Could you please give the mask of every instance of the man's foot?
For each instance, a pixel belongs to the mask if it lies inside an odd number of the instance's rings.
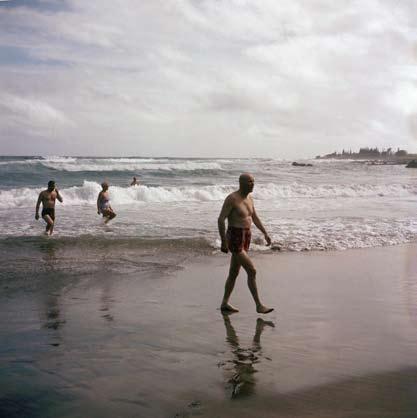
[[[257,313],[266,314],[271,312],[275,309],[273,308],[269,308],[263,305],[258,305],[256,309]]]
[[[239,309],[238,309],[232,305],[227,303],[223,304],[222,304],[220,308],[222,312],[229,313],[235,312],[239,312]]]
[[[264,327],[267,326],[274,328],[275,326],[275,324],[271,321],[267,321],[262,318],[257,318],[257,330],[258,328],[258,327],[262,329],[262,331]]]

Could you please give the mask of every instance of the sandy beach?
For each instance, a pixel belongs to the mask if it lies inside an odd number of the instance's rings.
[[[258,271],[258,284],[263,301],[276,309],[272,314],[261,316],[256,313],[242,272],[231,301],[242,310],[235,315],[223,316],[218,309],[230,257],[217,253],[182,262],[177,269],[164,268],[117,271],[103,261],[107,274],[84,273],[69,282],[60,278],[55,270],[61,261],[51,258],[45,265],[45,274],[34,282],[29,277],[17,283],[6,278],[1,282],[0,373],[0,417],[270,417],[412,417],[416,412],[417,334],[417,265],[415,245],[336,252],[253,254]]]
[[[417,1],[220,1],[0,0],[0,418],[417,418],[417,25]],[[250,293],[243,265],[249,271]],[[238,269],[237,285],[229,298]]]

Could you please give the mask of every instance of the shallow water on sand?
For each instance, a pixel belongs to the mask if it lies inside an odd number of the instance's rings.
[[[216,309],[221,298],[228,259],[224,256],[201,256],[192,262],[180,258],[167,262],[148,264],[146,258],[138,259],[136,265],[119,263],[117,269],[110,251],[98,261],[93,257],[77,270],[69,269],[59,249],[47,245],[31,255],[41,257],[42,270],[30,272],[13,268],[13,278],[2,275],[0,298],[0,417],[175,417],[334,416],[411,417],[417,409],[417,352],[417,267],[415,246],[360,250],[336,253],[284,254],[278,256],[256,255],[255,259],[259,275],[258,283],[265,302],[277,308],[272,314],[261,318],[256,314],[242,273],[231,301],[242,309],[236,315],[224,316]]]

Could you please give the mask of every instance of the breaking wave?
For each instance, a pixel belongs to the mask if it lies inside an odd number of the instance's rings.
[[[125,158],[81,159],[66,157],[52,157],[36,161],[48,168],[60,171],[76,172],[80,172],[84,171],[89,172],[116,171],[135,171],[148,170],[179,171],[214,170],[221,170],[222,168],[220,164],[216,162],[200,161],[180,160],[141,158]]]
[[[254,199],[277,201],[285,199],[318,199],[382,197],[386,196],[393,197],[402,197],[413,196],[417,195],[417,189],[415,185],[403,185],[399,184],[383,185],[359,185],[355,184],[337,185],[329,184],[325,185],[311,186],[295,183],[288,185],[279,185],[270,183],[256,188],[254,194]],[[174,187],[155,187],[141,185],[132,187],[111,186],[110,191],[112,201],[116,204],[132,204],[152,202],[164,203],[175,202],[195,202],[220,201],[235,189],[235,185],[218,185],[198,187],[194,186]],[[41,188],[18,188],[7,190],[0,190],[0,209],[34,206]],[[77,186],[61,189],[65,204],[74,205],[80,205],[95,204],[99,192],[101,188],[97,182],[84,181],[82,186]]]

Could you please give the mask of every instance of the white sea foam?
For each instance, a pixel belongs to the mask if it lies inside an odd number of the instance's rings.
[[[389,218],[358,218],[354,219],[340,218],[326,220],[320,219],[299,220],[298,222],[284,221],[274,226],[273,241],[273,248],[292,251],[331,250],[339,250],[394,245],[417,241],[417,220],[408,218],[395,219]]]
[[[264,186],[257,187],[254,192],[254,197],[262,199],[287,198],[318,198],[353,197],[396,196],[417,195],[417,187],[413,184],[393,184],[383,185],[361,184],[329,184],[309,185],[295,182],[287,185],[281,185],[270,183]]]
[[[400,184],[382,185],[355,185],[351,184],[345,185],[327,185],[309,186],[296,183],[288,185],[279,185],[270,183],[264,186],[258,186],[254,193],[254,199],[282,202],[282,200],[297,199],[327,199],[344,198],[389,197],[416,197],[417,193],[416,186]],[[125,187],[111,186],[110,193],[112,201],[116,204],[130,204],[152,202],[193,202],[220,201],[235,189],[235,185],[222,185],[197,187],[193,186],[175,187],[153,187],[140,185],[132,187]],[[99,192],[101,188],[97,182],[84,181],[83,185],[66,188],[60,190],[66,204],[77,205],[95,204]],[[8,190],[0,190],[0,209],[32,206],[41,189],[20,188]]]
[[[34,164],[39,163],[40,160],[30,159],[26,159],[28,160],[12,160],[0,161],[0,166],[16,166]]]
[[[37,200],[39,192],[42,190],[40,189],[20,188],[18,189],[4,190],[0,190],[0,209],[8,209],[22,207],[34,206]]]
[[[272,247],[267,247],[258,232],[254,231],[254,238],[251,244],[251,251],[293,251],[297,252],[304,251],[340,250],[359,248],[365,248],[395,245],[409,243],[417,241],[417,220],[408,218],[402,219],[380,218],[382,219],[362,218],[351,220],[338,218],[327,220],[320,219],[314,220],[298,220],[298,222],[284,221],[279,222],[272,227],[268,225],[270,235],[272,239]],[[212,238],[211,245],[215,248],[220,248],[220,242],[219,238]]]
[[[61,171],[75,172],[86,171],[92,172],[113,171],[131,171],[150,170],[173,171],[220,170],[222,170],[221,163],[210,161],[178,160],[139,158],[131,158],[117,159],[113,158],[93,159],[78,159],[66,157],[47,157],[49,158],[37,161],[46,167]]]

